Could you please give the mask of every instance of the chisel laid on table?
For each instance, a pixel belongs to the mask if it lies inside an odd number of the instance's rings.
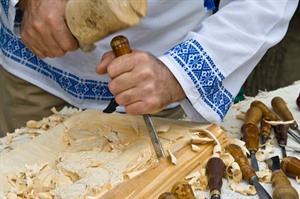
[[[258,150],[259,146],[259,132],[257,124],[261,119],[262,115],[262,113],[260,109],[256,107],[251,107],[247,110],[245,122],[241,128],[242,135],[247,149],[249,150],[250,154],[251,165],[255,171],[259,171],[259,168],[256,157],[255,155]]]
[[[225,169],[226,167],[222,159],[218,157],[213,157],[211,158],[210,158],[206,165],[206,174],[208,181],[208,186],[210,190],[210,193],[211,199],[221,199],[221,191],[222,183],[223,185],[222,179],[224,175]]]
[[[268,139],[270,139],[270,136],[272,127],[269,123],[265,122],[269,120],[269,118],[265,117],[264,116],[261,120],[260,125],[260,130],[261,144],[264,145],[265,145]],[[261,147],[264,149],[265,149],[265,146]]]
[[[287,136],[288,129],[289,127],[283,124],[278,124],[280,125],[274,126],[274,131],[276,135],[276,139],[278,144],[282,151],[282,156],[283,158],[287,156],[285,147],[287,143],[288,134]]]
[[[234,144],[230,144],[225,147],[225,150],[231,154],[239,166],[241,170],[243,178],[250,184],[254,186],[258,194],[261,199],[271,199],[271,197],[268,193],[259,182],[258,176],[257,176],[255,171],[254,170],[250,165],[247,158],[244,154],[242,150],[238,145]]]
[[[297,123],[297,122],[294,118],[292,114],[287,106],[285,101],[280,97],[274,97],[271,102],[273,110],[281,117],[283,121],[290,121],[294,120],[294,122],[293,123],[289,125],[291,129],[298,131],[299,135],[300,133],[299,127]]]
[[[145,114],[147,115],[143,115],[143,118],[147,128],[148,133],[150,138],[156,154],[158,158],[163,158],[165,157],[165,153],[161,143],[158,136],[157,132],[154,126],[150,116],[150,115]],[[131,53],[131,50],[130,45],[128,39],[124,36],[120,35],[115,37],[114,37],[111,42],[111,47],[116,57],[122,56],[122,55],[126,54]],[[104,113],[111,113],[115,111],[118,105],[114,97],[110,102],[106,109],[103,110]]]
[[[300,178],[300,160],[298,158],[291,156],[287,156],[281,160],[281,170],[288,176],[294,178]]]
[[[287,177],[284,173],[284,172],[280,170],[280,161],[279,156],[275,156],[265,161],[272,172],[271,181],[273,189],[272,199],[282,199],[284,198],[289,199],[297,199],[300,197],[299,196],[296,190],[291,184],[291,183]]]

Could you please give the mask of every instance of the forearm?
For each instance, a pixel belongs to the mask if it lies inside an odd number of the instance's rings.
[[[297,1],[247,1],[243,2],[237,1],[223,1],[219,11],[214,15],[206,19],[202,24],[198,32],[190,32],[184,41],[165,54],[161,59],[169,68],[182,86],[190,103],[189,105],[196,109],[200,115],[204,116],[208,121],[218,123],[223,119],[243,83],[252,70],[267,50],[281,40],[287,31],[288,23],[297,6]]]

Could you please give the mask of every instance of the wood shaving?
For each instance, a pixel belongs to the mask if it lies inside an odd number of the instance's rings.
[[[170,158],[172,164],[175,165],[177,164],[177,159],[175,155],[168,149],[167,151],[168,151]]]
[[[214,140],[214,139],[206,137],[199,137],[199,135],[197,134],[192,134],[191,137],[192,141],[190,141],[194,144],[205,144],[211,142],[215,141]]]
[[[215,136],[213,133],[206,129],[191,129],[190,132],[192,132],[193,135],[200,135],[207,134],[215,141],[217,145],[221,145],[219,141]],[[210,140],[210,139],[207,138],[203,139],[207,141],[206,142]]]
[[[137,122],[133,122],[132,124],[131,122],[131,126],[138,136],[140,134],[139,127],[138,123]]]
[[[273,146],[271,144],[272,139],[269,139],[264,146],[265,146],[265,149],[260,149],[257,151],[255,155],[257,160],[261,162],[266,161],[264,160],[268,159],[270,153],[271,155],[274,151]]]
[[[227,167],[228,167],[234,162],[234,158],[230,153],[222,151],[221,155],[220,156],[220,157],[225,165]]]
[[[228,187],[234,191],[238,193],[240,193],[247,196],[248,195],[255,195],[257,193],[255,187],[251,185],[248,185],[244,186],[240,183],[237,184],[232,181],[231,180],[228,184]]]
[[[245,154],[250,155],[250,153],[248,149],[246,148],[245,143],[245,142],[241,140],[234,138],[236,139],[231,139],[230,142],[230,144],[235,144],[239,146]]]
[[[260,182],[271,183],[271,181],[272,171],[269,169],[264,169],[260,171],[258,171],[256,172],[257,178],[258,176]]]
[[[187,182],[192,186],[193,190],[197,190],[206,191],[208,188],[208,182],[207,178],[205,174],[205,169],[200,169],[202,170],[192,172],[185,177],[186,180],[190,180]]]
[[[0,143],[2,143],[2,146],[0,148],[0,156],[2,153],[6,153],[16,148],[21,144],[33,139],[42,134],[61,123],[67,119],[81,112],[81,110],[74,108],[69,107],[65,107],[60,111],[58,111],[54,108],[50,109],[53,113],[53,115],[46,117],[39,121],[31,120],[28,121],[25,127],[20,128],[15,130],[14,132],[9,133],[8,132],[6,137],[0,138]]]
[[[245,121],[246,117],[246,113],[244,112],[242,112],[236,115],[236,119],[242,120]]]
[[[200,147],[194,144],[191,144],[192,150],[196,152],[201,152],[202,151]]]
[[[295,120],[285,121],[270,121],[266,120],[265,122],[273,126],[275,126],[281,124],[287,125],[292,124],[296,121]]]
[[[120,132],[113,131],[110,127],[105,126],[97,129],[93,125],[89,130],[82,126],[76,126],[65,131],[64,138],[69,147],[59,155],[55,167],[51,168],[48,164],[27,166],[26,165],[25,170],[15,174],[11,173],[7,175],[8,180],[12,187],[6,196],[16,198],[97,198],[107,191],[121,182],[131,179],[136,176],[141,174],[157,161],[152,150],[149,140],[141,137],[138,139],[134,136],[130,145],[128,142],[128,138]]]
[[[156,128],[156,129],[158,133],[165,133],[169,131],[171,127],[170,125],[162,124],[160,125]]]

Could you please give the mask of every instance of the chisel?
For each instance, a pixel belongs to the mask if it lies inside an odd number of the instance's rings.
[[[259,144],[259,132],[258,127],[256,124],[261,120],[262,114],[261,110],[259,108],[255,107],[251,107],[247,110],[245,122],[241,128],[241,131],[243,136],[243,140],[245,143],[247,149],[249,150],[250,154],[251,165],[255,171],[259,171],[259,167],[255,155],[258,150]]]
[[[279,124],[279,125],[274,126],[274,131],[276,135],[276,139],[278,144],[280,147],[282,151],[282,156],[283,158],[287,156],[286,154],[286,150],[284,146],[287,144],[287,136],[288,138],[287,134],[288,130],[289,127],[283,124]]]
[[[225,147],[225,150],[231,154],[239,166],[241,170],[243,178],[250,184],[254,186],[258,194],[261,199],[271,199],[271,197],[268,193],[259,182],[259,180],[254,170],[249,164],[247,157],[244,154],[242,150],[238,145],[234,144],[230,144]]]
[[[256,100],[252,102],[250,106],[252,107],[256,107],[260,108],[261,112],[262,110],[263,117],[267,117],[272,121],[280,121],[281,119],[274,113],[262,102],[258,100]]]
[[[300,177],[300,160],[298,158],[291,156],[290,156],[283,158],[281,161],[281,170],[288,176],[294,178],[298,177],[299,179]]]
[[[269,123],[265,122],[269,120],[269,118],[265,117],[263,117],[260,122],[260,130],[261,144],[264,145],[265,145],[268,139],[270,139],[270,136],[272,127]],[[266,146],[261,147],[264,149],[265,147]]]
[[[161,143],[158,136],[156,129],[155,129],[152,121],[150,115],[145,114],[147,115],[143,115],[143,118],[147,128],[148,133],[150,138],[156,154],[158,158],[163,158],[165,157],[165,153]],[[131,53],[131,50],[130,45],[128,40],[125,36],[121,35],[114,37],[111,42],[111,47],[116,57],[122,56],[122,55],[126,54]],[[118,105],[114,97],[110,102],[106,109],[103,110],[104,113],[111,113],[115,111]]]
[[[225,169],[225,165],[220,157],[211,157],[207,163],[206,168],[206,174],[208,181],[208,186],[210,190],[210,193],[211,199],[220,199],[221,197],[221,191],[222,183],[223,185],[222,179],[224,175]]]
[[[258,100],[256,100],[252,102],[250,106],[253,107],[257,107],[261,109],[263,116],[263,117],[267,117],[272,121],[282,121],[282,119],[280,118],[274,113],[262,102]],[[288,134],[292,136],[296,141],[300,143],[300,137],[290,130],[288,130]]]
[[[271,104],[274,111],[281,117],[283,121],[289,121],[294,120],[294,122],[293,123],[289,125],[291,129],[298,131],[299,135],[300,133],[299,127],[298,125],[292,114],[288,108],[285,102],[282,98],[277,96],[272,99]]]
[[[275,156],[265,161],[272,172],[271,181],[273,189],[272,199],[282,199],[284,198],[289,199],[297,199],[300,197],[299,196],[296,190],[291,184],[291,183],[287,177],[284,173],[284,172],[280,170],[280,160],[278,156]]]

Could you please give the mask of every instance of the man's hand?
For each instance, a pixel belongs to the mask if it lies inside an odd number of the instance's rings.
[[[21,3],[24,13],[22,21],[21,30],[21,37],[25,45],[35,54],[40,58],[51,57],[60,57],[64,55],[67,51],[73,51],[78,49],[78,45],[77,41],[69,30],[65,21],[65,9],[67,0],[27,0],[25,6]]]
[[[114,53],[110,52],[106,53],[102,58],[101,63],[96,67],[96,73],[103,74],[107,73],[112,79],[108,85],[111,92],[115,95],[115,99],[118,104],[125,106],[126,112],[133,115],[157,113],[163,109],[168,105],[174,102],[184,99],[185,94],[180,85],[168,68],[159,60],[153,56],[145,52],[139,51],[133,51],[132,53],[123,55],[115,59]]]

